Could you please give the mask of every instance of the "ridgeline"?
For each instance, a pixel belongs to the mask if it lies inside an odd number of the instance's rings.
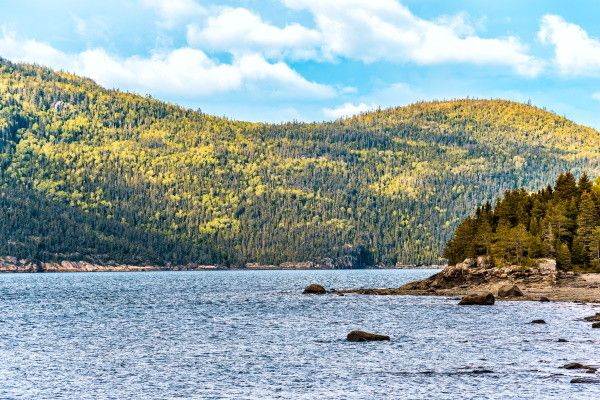
[[[463,100],[421,103],[367,113],[333,122],[270,124],[241,122],[215,117],[145,97],[102,88],[90,80],[36,66],[0,61],[0,254],[41,261],[80,260],[91,262],[164,265],[189,263],[235,265],[311,261],[358,267],[371,264],[430,263],[439,261],[445,244],[459,224],[477,205],[496,199],[507,190],[522,187],[532,191],[546,186],[563,170],[594,176],[600,173],[600,133],[538,108],[514,102],[497,100]]]

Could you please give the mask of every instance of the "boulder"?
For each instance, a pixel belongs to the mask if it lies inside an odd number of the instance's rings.
[[[318,284],[310,284],[304,289],[303,294],[325,294],[326,292],[325,288],[322,286]]]
[[[568,340],[563,338],[560,338],[556,341],[560,343],[564,343],[568,342]]]
[[[353,342],[374,341],[383,341],[390,340],[390,336],[377,334],[357,330],[350,332],[347,336],[347,341]]]
[[[542,302],[550,302],[549,298],[545,296],[541,296],[543,297],[540,297],[539,301]]]
[[[545,320],[541,319],[536,319],[529,322],[532,324],[546,324]]]
[[[502,298],[509,297],[521,297],[525,295],[523,293],[517,285],[512,285],[508,284],[501,286],[498,290],[498,297]]]
[[[592,324],[592,328],[600,328],[600,322],[595,322]]]
[[[495,302],[495,298],[493,294],[488,292],[489,293],[477,294],[471,294],[464,296],[458,304],[461,305],[493,305]]]

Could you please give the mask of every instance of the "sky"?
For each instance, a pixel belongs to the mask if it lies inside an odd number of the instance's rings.
[[[600,127],[600,0],[367,0],[51,0],[0,0],[0,56],[15,61],[35,63],[89,77],[104,87],[139,93],[213,114],[242,120],[275,122],[291,120],[308,121],[331,120],[376,108],[404,105],[418,101],[463,98],[502,98],[535,104],[585,125]]]

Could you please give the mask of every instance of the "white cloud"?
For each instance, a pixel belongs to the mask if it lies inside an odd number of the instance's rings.
[[[184,19],[188,19],[195,16],[204,14],[206,12],[205,8],[193,0],[141,0],[141,4],[146,7],[153,9],[161,19],[160,25],[166,28],[172,28],[176,26],[178,22]]]
[[[266,23],[261,17],[244,8],[223,8],[215,15],[208,18],[205,25],[201,28],[194,24],[188,26],[187,39],[190,44],[204,49],[229,52],[236,54],[250,52],[260,52],[268,57],[309,58],[315,58],[320,39],[320,33],[296,23],[290,24],[282,28]]]
[[[597,92],[593,94],[592,97],[594,99],[600,101],[600,92]]]
[[[466,20],[463,15],[431,21],[417,17],[396,0],[363,1],[357,0],[283,0],[285,5],[295,10],[307,10],[312,13],[317,27],[322,35],[321,50],[325,56],[332,59],[338,56],[370,62],[382,60],[394,62],[413,62],[426,65],[453,62],[470,63],[480,65],[504,65],[512,68],[520,74],[528,76],[535,76],[542,70],[542,63],[527,53],[528,49],[516,37],[496,38],[482,38],[474,34],[474,29]]]
[[[258,54],[248,54],[237,57],[230,63],[220,63],[210,58],[200,50],[189,48],[182,48],[146,57],[133,56],[126,58],[116,57],[99,48],[72,54],[62,52],[49,45],[33,40],[19,40],[14,34],[5,32],[0,39],[0,55],[14,61],[36,63],[79,74],[93,79],[103,86],[162,96],[174,96],[189,98],[236,91],[259,91],[268,96],[297,98],[301,97],[316,98],[325,98],[335,96],[334,88],[307,80],[283,62],[270,63]]]
[[[361,103],[357,104],[349,103],[345,103],[339,106],[331,108],[324,108],[323,112],[327,117],[336,119],[345,117],[349,117],[358,114],[376,109],[378,105],[372,104]]]
[[[538,37],[542,43],[549,44],[554,46],[554,61],[560,72],[566,75],[596,75],[600,74],[600,40],[589,36],[588,33],[579,26],[565,21],[562,17],[555,15],[545,15],[542,20],[541,27],[538,33]]]

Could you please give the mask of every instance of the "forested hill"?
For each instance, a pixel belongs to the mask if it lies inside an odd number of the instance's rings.
[[[600,133],[538,108],[507,101],[471,100],[420,103],[405,107],[377,111],[329,123],[308,124],[296,123],[273,125],[231,121],[132,94],[103,89],[90,80],[35,66],[12,64],[0,58],[0,254],[42,260],[83,259],[101,262],[154,263],[210,263],[242,265],[248,262],[274,263],[354,256],[371,263],[425,263],[439,260],[443,247],[458,224],[476,206],[513,188],[539,189],[552,182],[557,173],[570,169],[574,174],[600,175]]]

